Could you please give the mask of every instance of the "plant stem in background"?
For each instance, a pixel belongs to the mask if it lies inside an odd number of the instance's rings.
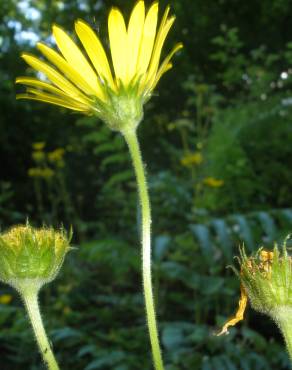
[[[151,344],[154,363],[156,370],[164,370],[159,342],[158,335],[153,294],[151,270],[151,213],[150,204],[144,166],[142,160],[139,144],[135,130],[132,131],[122,132],[128,145],[132,160],[136,176],[137,184],[139,195],[142,219],[142,259],[143,283],[146,311],[147,321]]]
[[[31,287],[21,291],[21,294],[25,304],[33,329],[40,351],[43,357],[43,359],[49,370],[59,370],[59,367],[57,363],[53,353],[48,339],[44,328],[42,318],[40,312],[38,301],[38,288]]]

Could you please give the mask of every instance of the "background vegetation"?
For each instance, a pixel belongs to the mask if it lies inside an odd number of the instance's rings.
[[[146,107],[145,120],[138,130],[147,167],[153,206],[154,277],[162,341],[167,370],[250,370],[289,369],[289,362],[276,326],[249,309],[243,323],[230,331],[229,336],[219,338],[213,335],[224,321],[236,310],[240,284],[226,265],[232,264],[239,244],[244,242],[250,253],[260,245],[271,247],[274,241],[280,242],[292,228],[292,158],[291,154],[292,130],[291,108],[292,102],[292,6],[290,1],[280,0],[192,0],[172,0],[171,7],[177,18],[168,43],[169,48],[175,41],[183,41],[185,47],[175,61],[174,70],[165,75],[155,95]],[[106,41],[106,17],[110,6],[117,5],[129,13],[134,1],[70,0],[5,0],[0,6],[0,164],[0,224],[2,230],[29,217],[34,224],[73,225],[75,249],[68,257],[61,275],[55,283],[43,290],[41,300],[46,326],[63,369],[112,369],[119,370],[152,369],[141,293],[139,231],[137,224],[135,183],[127,150],[121,137],[108,131],[101,122],[44,104],[15,100],[14,77],[30,73],[19,56],[23,50],[36,53],[34,46],[39,39],[51,43],[51,25],[55,22],[72,32],[75,18],[83,18],[89,22]],[[2,284],[0,291],[0,336],[1,370],[40,369],[40,358],[20,301],[12,290]],[[162,10],[167,4],[164,0],[159,3]]]

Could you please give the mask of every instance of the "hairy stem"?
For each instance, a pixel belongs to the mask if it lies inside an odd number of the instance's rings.
[[[139,144],[135,131],[127,131],[124,136],[129,148],[136,176],[138,190],[142,217],[142,260],[143,282],[147,321],[154,363],[156,370],[164,370],[163,364],[159,342],[154,303],[153,294],[151,270],[151,213],[150,204],[147,185],[144,166],[142,160]]]
[[[59,367],[57,363],[53,353],[48,339],[44,328],[42,319],[39,308],[38,299],[38,289],[30,288],[20,292],[23,298],[32,327],[41,353],[44,361],[46,365],[49,370],[59,370]]]
[[[272,316],[273,318],[276,322],[281,331],[285,341],[287,351],[289,355],[291,362],[292,360],[292,311],[291,307],[287,306],[281,306],[279,307],[273,311]]]

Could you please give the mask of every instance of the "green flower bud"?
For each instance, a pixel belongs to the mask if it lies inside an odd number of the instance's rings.
[[[248,258],[243,248],[241,251],[241,255],[239,259],[240,267],[240,272],[234,269],[241,281],[241,296],[238,309],[236,313],[223,327],[221,331],[218,335],[228,333],[228,327],[233,326],[238,322],[242,320],[248,299],[255,310],[267,315],[274,320],[283,334],[290,357],[292,361],[292,272],[292,258],[288,255],[286,245],[287,238],[280,253],[277,244],[271,252],[260,248],[254,256]]]
[[[273,317],[275,312],[281,307],[288,306],[292,307],[292,287],[290,283],[292,280],[292,262],[291,258],[287,253],[286,247],[285,245],[281,254],[277,246],[275,246],[273,252],[260,249],[254,257],[248,258],[242,250],[241,265],[241,280],[247,292],[251,305],[255,310]]]
[[[24,285],[33,285],[39,288],[54,279],[62,265],[65,255],[70,249],[69,244],[70,240],[67,236],[63,229],[56,231],[51,228],[34,228],[28,224],[13,227],[8,231],[0,235],[0,279],[5,283],[9,284],[21,292]]]

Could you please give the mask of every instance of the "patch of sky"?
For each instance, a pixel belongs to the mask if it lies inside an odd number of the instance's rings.
[[[31,5],[29,0],[22,0],[18,2],[17,6],[20,12],[24,15],[26,19],[34,21],[39,20],[41,17],[41,13],[39,10],[32,6]]]
[[[36,74],[38,80],[40,80],[44,82],[49,82],[49,81],[47,77],[44,73],[38,71]]]
[[[12,20],[8,20],[7,24],[8,28],[16,30],[14,31],[16,32],[20,32],[22,28],[22,24],[18,21]]]
[[[52,34],[49,35],[49,36],[42,40],[42,43],[43,41],[46,45],[51,46],[56,46],[56,42]]]
[[[18,43],[27,43],[31,45],[35,45],[40,39],[38,35],[35,32],[27,30],[26,31],[22,31],[15,34],[15,39],[17,42]]]
[[[280,76],[282,80],[283,79],[284,80],[288,78],[288,73],[285,71],[283,71]]]
[[[89,11],[90,9],[87,1],[83,0],[84,1],[78,2],[78,8],[83,11]]]
[[[57,4],[56,5],[58,9],[59,10],[64,10],[65,6],[65,5],[63,1],[59,1],[55,3]]]
[[[23,43],[27,43],[31,45],[35,45],[39,40],[39,36],[31,29],[23,29],[21,22],[14,20],[7,20],[7,26],[15,31],[15,41],[20,44]],[[17,7],[20,13],[22,13],[25,17],[27,19],[35,22],[41,18],[41,14],[40,11],[32,6],[31,5],[29,0],[22,0],[18,2]]]
[[[288,97],[284,99],[282,99],[282,105],[285,106],[291,106],[292,104],[292,97]]]
[[[39,36],[32,30],[23,30],[23,28],[21,22],[13,20],[8,20],[7,22],[7,26],[15,31],[15,35],[14,37],[16,42],[20,44],[25,43],[27,43],[31,45],[35,45],[39,40]]]

